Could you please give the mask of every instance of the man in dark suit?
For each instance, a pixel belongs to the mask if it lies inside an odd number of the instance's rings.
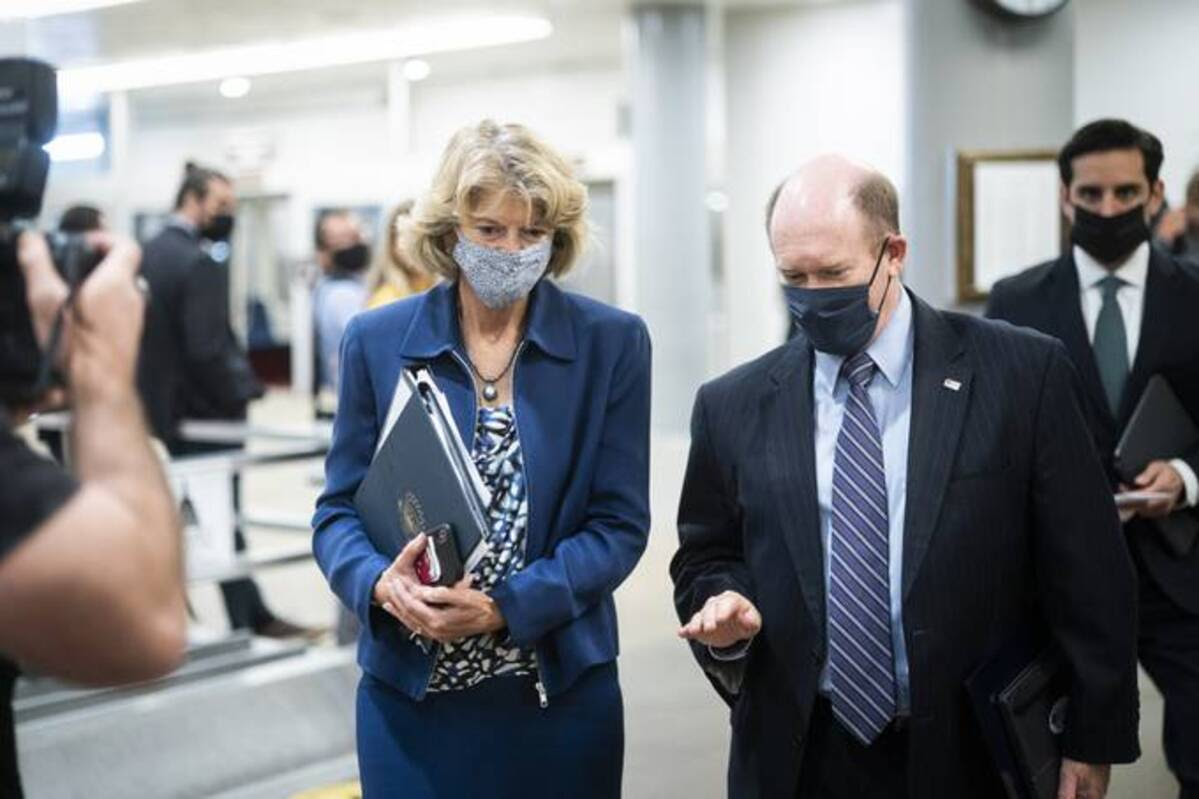
[[[1073,248],[1058,258],[996,283],[990,295],[987,315],[1046,332],[1062,341],[1082,378],[1088,421],[1114,491],[1122,487],[1112,462],[1115,447],[1152,375],[1163,375],[1193,417],[1199,419],[1199,277],[1195,268],[1150,245],[1148,221],[1161,206],[1164,188],[1158,174],[1164,155],[1158,138],[1122,120],[1101,120],[1080,128],[1059,154],[1063,211],[1072,223]],[[1158,526],[1164,517],[1178,515],[1169,523],[1198,524],[1199,450],[1150,463],[1135,480],[1135,489],[1161,493],[1165,498],[1123,510],[1125,534],[1140,576],[1139,658],[1165,697],[1165,750],[1169,765],[1182,784],[1185,799],[1199,799],[1199,545],[1182,554],[1169,547]]]
[[[732,797],[1001,797],[1004,793],[963,687],[969,675],[1017,636],[1043,631],[1059,645],[1074,674],[1063,746],[1061,797],[1102,797],[1112,764],[1138,756],[1133,569],[1120,538],[1114,503],[1078,406],[1074,374],[1062,345],[1038,333],[930,308],[901,284],[908,243],[899,232],[896,192],[885,176],[833,156],[807,164],[776,190],[768,208],[768,232],[788,304],[801,332],[788,343],[702,387],[694,408],[691,451],[679,511],[680,548],[672,562],[676,607],[699,663],[733,709],[729,792]]]
[[[219,172],[189,163],[176,198],[175,210],[166,227],[143,247],[142,272],[150,291],[138,368],[138,385],[154,435],[164,442],[172,457],[230,450],[230,445],[186,441],[179,435],[179,422],[185,418],[245,420],[248,402],[264,392],[229,324],[229,265],[210,256],[208,246],[227,241],[232,231],[235,199],[231,182]],[[274,637],[320,634],[275,616],[266,606],[254,581],[245,577],[220,584],[232,626]],[[243,552],[246,545],[240,528],[235,531],[235,549]],[[238,504],[241,483],[234,475],[234,504]]]

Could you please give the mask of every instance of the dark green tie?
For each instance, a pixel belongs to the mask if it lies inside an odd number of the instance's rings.
[[[1094,354],[1109,407],[1114,415],[1118,413],[1120,402],[1129,371],[1129,363],[1126,332],[1123,318],[1117,299],[1117,291],[1126,283],[1121,278],[1110,275],[1097,282],[1102,294],[1102,304],[1096,323],[1093,344]]]

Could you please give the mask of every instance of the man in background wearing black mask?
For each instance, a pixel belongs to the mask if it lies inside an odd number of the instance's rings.
[[[1164,154],[1158,138],[1123,120],[1103,119],[1081,127],[1059,153],[1062,208],[1070,222],[1073,247],[1056,260],[1034,267],[994,285],[986,314],[1054,335],[1064,342],[1082,379],[1090,427],[1115,491],[1121,487],[1112,462],[1115,447],[1152,375],[1163,375],[1192,417],[1199,420],[1199,272],[1149,243],[1149,221],[1163,204],[1164,186],[1158,175]],[[1126,536],[1140,577],[1139,659],[1165,697],[1165,752],[1170,767],[1181,782],[1183,799],[1199,799],[1199,593],[1199,545],[1180,555],[1159,532],[1157,521],[1171,514],[1195,514],[1199,495],[1199,450],[1175,459],[1151,462],[1135,482],[1135,489],[1163,493],[1167,498],[1123,509]]]
[[[361,227],[356,217],[346,209],[321,211],[314,229],[316,260],[322,274],[314,288],[313,303],[313,318],[316,342],[318,390],[336,392],[339,372],[338,357],[342,336],[351,317],[366,307],[367,291],[363,277],[370,260],[370,249],[362,240]]]
[[[229,324],[229,270],[227,258],[215,258],[216,245],[227,245],[233,229],[236,200],[231,180],[216,170],[188,162],[175,202],[174,212],[162,231],[145,244],[141,271],[149,285],[152,301],[148,306],[139,362],[138,385],[154,435],[163,442],[172,456],[192,455],[241,448],[232,444],[185,441],[178,431],[183,418],[245,420],[249,401],[263,396],[263,389]],[[221,587],[232,628],[249,628],[259,634],[278,638],[316,633],[277,617],[267,608],[253,579],[243,578],[222,583]],[[235,531],[235,549],[240,552],[247,547],[240,528]],[[234,506],[239,504],[240,482],[235,474],[233,486]]]

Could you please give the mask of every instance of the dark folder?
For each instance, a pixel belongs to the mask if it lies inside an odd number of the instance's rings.
[[[396,393],[408,395],[398,417],[378,449],[365,477],[356,492],[354,501],[367,533],[377,550],[393,559],[409,539],[442,524],[450,524],[465,570],[470,571],[486,551],[486,511],[484,498],[479,495],[477,474],[452,424],[429,378],[419,379],[406,372]]]
[[[1199,428],[1163,377],[1155,374],[1149,381],[1115,449],[1115,464],[1117,472],[1124,481],[1130,484],[1149,462],[1175,458],[1199,446]],[[1199,519],[1191,512],[1176,512],[1155,522],[1169,548],[1179,555],[1187,555],[1199,535]]]
[[[1056,799],[1061,761],[1061,735],[1064,730],[1069,688],[1068,668],[1056,649],[1034,646],[1029,640],[1013,643],[977,670],[966,683],[984,737],[1010,799]]]

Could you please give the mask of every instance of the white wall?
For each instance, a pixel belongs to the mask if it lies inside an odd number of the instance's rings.
[[[781,343],[785,329],[786,316],[764,230],[764,206],[773,187],[800,163],[822,152],[837,151],[877,166],[903,189],[904,126],[903,29],[899,0],[867,0],[830,6],[730,12],[726,18],[727,94],[727,131],[726,174],[729,208],[725,215],[724,263],[726,290],[727,365],[747,360]]]
[[[382,77],[377,90],[331,93],[317,89],[304,101],[258,107],[253,94],[239,104],[229,103],[224,114],[213,113],[211,104],[195,113],[131,113],[129,142],[130,156],[124,169],[99,174],[70,165],[55,166],[45,204],[49,215],[78,200],[93,200],[108,209],[116,227],[127,230],[134,211],[168,208],[179,182],[184,161],[192,158],[240,173],[232,152],[262,147],[271,153],[238,188],[287,195],[289,226],[285,256],[300,259],[310,252],[311,209],[321,205],[385,203],[417,193],[426,185],[452,131],[484,117],[527,123],[554,145],[583,163],[586,177],[616,178],[624,168],[626,149],[617,138],[617,108],[625,85],[618,67],[590,69],[465,82],[415,84],[410,102],[410,152],[393,157]]]
[[[1123,0],[1087,0],[1074,3],[1077,26],[1074,63],[1076,91],[1075,118],[1078,125],[1103,116],[1122,116],[1160,136],[1166,155],[1162,171],[1171,204],[1182,203],[1186,180],[1199,163],[1199,63],[1194,55],[1199,34],[1199,4],[1193,0],[1137,0],[1136,4]]]
[[[902,225],[911,242],[904,280],[922,298],[939,307],[956,304],[956,152],[974,150],[1055,149],[1071,134],[1074,92],[1072,70],[1074,34],[1073,9],[1090,1],[1074,2],[1049,18],[1017,23],[1001,17],[970,1],[906,0],[908,163],[909,184],[903,198]],[[1032,264],[1010,264],[1013,271]]]

